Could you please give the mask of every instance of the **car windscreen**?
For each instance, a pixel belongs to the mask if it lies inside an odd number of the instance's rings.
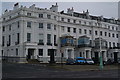
[[[86,59],[86,61],[92,61],[92,59]]]
[[[78,58],[75,60],[86,60],[83,58]]]

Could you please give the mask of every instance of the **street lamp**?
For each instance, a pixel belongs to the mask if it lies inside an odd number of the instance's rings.
[[[99,61],[100,61],[99,66],[101,71],[103,68],[103,63],[102,59],[101,46],[101,39],[100,35],[102,35],[100,33],[100,28],[99,30],[99,47],[100,45],[99,52],[100,56]],[[100,27],[100,22],[98,21],[99,25],[99,29]]]

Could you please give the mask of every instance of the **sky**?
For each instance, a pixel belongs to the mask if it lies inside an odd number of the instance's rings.
[[[117,19],[118,17],[118,2],[57,2],[58,4],[59,8],[58,6],[59,11],[60,11],[64,10],[66,13],[67,9],[67,8],[71,8],[73,7],[75,12],[79,12],[82,13],[82,12],[87,10],[88,8],[90,15],[98,16],[102,16],[101,15],[107,18],[111,18],[113,17]],[[48,8],[48,9],[52,6],[50,5],[54,5],[56,2],[19,2],[20,4],[21,5],[29,7],[30,6],[33,4],[36,4],[36,7],[44,8]],[[2,2],[2,12],[6,9],[12,10],[13,9],[13,5],[17,2]]]

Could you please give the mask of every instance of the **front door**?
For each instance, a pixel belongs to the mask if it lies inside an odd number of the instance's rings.
[[[95,52],[95,61],[94,59],[95,63],[98,63],[99,59],[98,52]]]
[[[55,61],[55,54],[54,56],[55,49],[48,49],[48,52],[50,56],[50,63],[54,63]]]
[[[118,52],[114,52],[114,62],[117,63],[118,56]]]
[[[68,58],[71,58],[71,51],[73,50],[68,50]]]
[[[28,49],[28,59],[34,59],[34,49]]]

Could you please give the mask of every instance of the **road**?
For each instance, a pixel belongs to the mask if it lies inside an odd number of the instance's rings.
[[[118,78],[119,76],[118,70],[105,70],[101,71],[97,70],[89,71],[70,71],[61,69],[57,69],[45,66],[46,65],[38,64],[25,64],[9,63],[4,63],[2,64],[3,68],[2,70],[3,74],[3,79],[10,78]]]

